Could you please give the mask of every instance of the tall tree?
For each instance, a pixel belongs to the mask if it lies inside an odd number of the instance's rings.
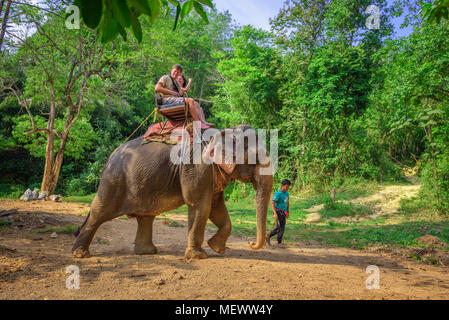
[[[280,55],[271,45],[271,38],[268,32],[245,25],[242,29],[236,30],[231,41],[232,53],[222,53],[222,60],[218,65],[218,70],[220,77],[219,93],[213,108],[215,116],[220,118],[224,126],[246,123],[257,127],[270,129],[279,121],[276,116],[280,103],[278,95],[279,84],[277,72],[278,64],[280,64]]]
[[[20,105],[27,110],[30,122],[30,129],[24,134],[29,135],[46,134],[45,166],[40,190],[53,193],[57,184],[70,132],[75,123],[82,117],[87,106],[86,99],[89,93],[89,89],[97,84],[92,77],[106,78],[111,70],[110,64],[111,56],[106,52],[106,48],[98,44],[96,40],[97,36],[83,27],[78,30],[68,30],[65,26],[64,17],[57,14],[63,12],[64,6],[50,1],[44,6],[56,13],[52,16],[45,16],[43,12],[37,8],[30,8],[26,6],[16,6],[21,25],[35,28],[36,33],[31,37],[16,31],[7,30],[9,47],[15,47],[18,51],[18,56],[27,67],[25,71],[27,78],[24,88],[20,88],[13,78],[3,79],[5,89],[12,93],[17,99]],[[46,109],[46,127],[40,126],[33,113],[32,104]],[[56,121],[59,115],[64,115],[64,125],[59,131],[56,127]]]

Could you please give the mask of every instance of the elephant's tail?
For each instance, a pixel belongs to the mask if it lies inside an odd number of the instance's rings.
[[[78,236],[81,230],[85,225],[86,224],[88,219],[89,219],[90,214],[90,210],[85,220],[81,226],[75,230],[74,234],[76,238]]]

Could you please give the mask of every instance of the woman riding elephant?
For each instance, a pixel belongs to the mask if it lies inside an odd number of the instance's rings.
[[[155,254],[157,250],[152,241],[152,230],[155,217],[161,213],[175,209],[185,204],[188,206],[188,240],[185,258],[206,258],[207,254],[202,248],[206,224],[209,218],[218,228],[217,232],[207,243],[215,251],[221,254],[225,252],[226,242],[231,232],[231,221],[224,200],[223,191],[229,183],[236,180],[252,184],[256,191],[257,242],[250,245],[254,249],[261,249],[265,242],[267,208],[271,197],[272,185],[271,169],[267,151],[259,143],[255,130],[245,124],[225,130],[208,129],[215,132],[202,150],[202,156],[200,164],[184,163],[180,164],[173,160],[177,146],[157,142],[141,145],[141,137],[123,144],[112,153],[104,167],[99,187],[92,203],[89,215],[84,223],[76,233],[77,237],[72,249],[74,256],[80,258],[89,256],[89,246],[99,226],[103,223],[123,215],[136,216],[138,225],[134,250],[135,254]],[[189,144],[187,152],[194,148]]]

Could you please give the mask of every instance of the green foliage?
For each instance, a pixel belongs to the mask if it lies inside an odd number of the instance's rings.
[[[421,164],[425,192],[434,209],[442,213],[449,212],[448,199],[447,173],[449,169],[447,164],[449,143],[447,136],[448,131],[449,97],[446,90],[449,74],[447,73],[448,57],[446,53],[449,48],[449,30],[447,24],[437,26],[425,26],[415,31],[409,38],[388,42],[384,48],[377,53],[377,58],[380,64],[378,72],[382,77],[372,95],[372,104],[368,112],[372,122],[372,132],[387,149],[391,157],[408,165]]]
[[[170,14],[171,10],[170,4],[176,8],[176,16],[174,24],[174,30],[178,23],[182,24],[184,20],[193,9],[200,15],[204,22],[209,23],[206,12],[203,5],[213,8],[212,0],[186,0],[183,4],[181,0],[75,0],[74,2],[80,9],[80,13],[83,20],[89,28],[97,30],[103,43],[113,41],[120,34],[126,41],[126,30],[131,28],[135,37],[139,43],[142,42],[142,27],[138,17],[146,14],[152,24],[156,22],[162,8],[164,8],[166,18]]]
[[[440,23],[442,19],[449,20],[449,2],[446,0],[437,0],[427,3],[421,0],[420,3],[422,7],[422,14],[423,18],[427,19],[428,23],[430,23],[435,22]]]
[[[25,187],[21,186],[22,185],[6,184],[2,183],[1,185],[0,183],[0,198],[4,198],[17,199],[25,192]]]
[[[279,102],[278,95],[279,83],[276,70],[280,57],[276,50],[270,46],[270,36],[267,32],[255,29],[249,25],[235,32],[231,44],[233,51],[231,56],[227,57],[222,53],[221,61],[217,67],[223,81],[220,85],[220,89],[213,108],[214,114],[225,127],[244,123],[257,127],[269,129],[275,127],[280,120],[277,116]]]
[[[125,43],[117,41],[114,45],[118,46],[119,53],[113,51],[110,46],[104,46],[102,50],[113,59],[112,67],[113,71],[108,79],[90,78],[88,82],[89,88],[85,95],[85,108],[70,132],[56,193],[86,195],[96,191],[104,164],[112,151],[122,143],[154,108],[154,86],[159,78],[168,72],[174,63],[182,63],[186,70],[186,76],[195,79],[191,94],[198,97],[207,99],[214,94],[215,82],[208,80],[215,76],[217,60],[213,55],[227,46],[231,32],[231,19],[229,14],[219,14],[213,10],[209,14],[209,24],[204,24],[201,17],[195,14],[186,17],[181,27],[175,32],[171,32],[174,18],[159,19],[151,25],[148,17],[141,17],[145,41],[141,44],[131,41]],[[0,167],[5,174],[1,178],[0,183],[22,184],[24,190],[32,185],[38,187],[42,177],[47,135],[42,132],[23,135],[32,128],[30,120],[24,108],[18,105],[17,100],[13,95],[6,96],[4,91],[0,95],[0,137],[4,137],[0,142],[0,153],[5,161],[0,162]],[[17,86],[23,89],[25,95],[32,98],[31,112],[34,116],[36,128],[46,128],[48,117],[47,113],[49,93],[47,89],[49,85],[42,69],[33,59],[33,53],[24,46],[16,55],[3,55],[1,73],[18,79]],[[61,132],[66,120],[64,85],[71,65],[57,54],[55,63],[56,109],[55,129]],[[69,31],[52,19],[52,24],[48,26],[51,36],[57,32],[68,37],[60,45],[69,48],[74,31]],[[51,51],[46,38],[37,36],[28,39],[43,48],[40,52],[48,65],[51,65]],[[55,137],[55,152],[60,145],[60,139]],[[12,197],[18,195],[15,190],[9,189]],[[137,134],[143,134],[147,128],[143,127]],[[79,90],[79,82],[74,85]],[[203,105],[207,113],[207,107]]]
[[[433,136],[435,140],[430,147],[429,152],[425,155],[428,160],[426,162],[422,171],[422,175],[424,184],[423,192],[435,210],[442,213],[449,214],[449,124],[447,121],[444,126],[438,126],[433,129]]]
[[[364,190],[350,191],[355,181],[400,181],[402,167],[416,167],[424,185],[421,197],[429,203],[428,210],[446,214],[449,207],[449,147],[448,70],[449,30],[446,22],[422,24],[419,16],[407,18],[406,24],[414,23],[414,32],[408,37],[393,39],[391,18],[418,6],[416,2],[369,0],[357,1],[289,0],[271,22],[272,30],[268,32],[249,26],[235,27],[229,13],[217,13],[208,0],[121,0],[79,1],[84,22],[91,28],[96,28],[101,40],[110,43],[101,49],[111,61],[109,79],[92,78],[88,80],[84,108],[70,132],[57,192],[87,198],[97,190],[103,166],[111,152],[124,141],[154,108],[154,87],[160,77],[168,72],[174,63],[182,63],[186,77],[194,80],[190,96],[199,100],[209,120],[225,127],[246,123],[256,128],[279,129],[279,168],[273,189],[277,189],[279,180],[289,178],[293,183],[293,194],[300,189],[329,193],[332,187],[337,187],[337,200],[354,197]],[[55,85],[56,130],[63,130],[67,112],[65,86],[71,62],[59,54],[68,49],[71,57],[78,54],[73,48],[79,34],[64,27],[58,19],[44,19],[43,29],[51,39],[39,32],[27,39],[29,45],[38,47],[45,66],[55,66],[54,81],[50,83],[47,75],[26,45],[14,50],[7,50],[1,55],[0,79],[12,77],[27,99],[32,99],[31,111],[37,128],[46,128],[50,85]],[[42,132],[25,135],[31,128],[30,118],[14,97],[0,94],[0,156],[6,160],[0,163],[2,195],[16,196],[28,187],[38,185],[42,174],[46,135]],[[239,203],[255,195],[252,186],[234,181],[225,192],[225,199]],[[365,25],[368,5],[375,5],[381,9],[380,30],[368,30]],[[93,51],[102,47],[95,40],[95,35],[83,30],[80,34],[91,42]],[[330,215],[353,214],[361,209],[342,206]],[[324,195],[297,206],[299,211],[314,202],[325,203]],[[119,41],[118,34],[125,38],[131,29],[138,41]],[[55,55],[51,40],[55,38],[60,46]],[[434,1],[432,10],[446,2]],[[73,87],[78,91],[83,84],[79,80]],[[35,17],[45,18],[47,14],[34,12]],[[158,14],[165,10],[166,15],[162,20]],[[61,141],[55,138],[56,149]],[[137,134],[146,132],[144,126]]]
[[[13,119],[15,126],[12,131],[12,135],[17,143],[21,145],[26,149],[30,150],[30,154],[35,157],[39,157],[43,158],[45,154],[46,143],[47,139],[46,135],[38,133],[34,133],[30,135],[25,135],[26,132],[32,129],[28,115],[21,115]],[[77,159],[83,156],[83,153],[87,152],[92,146],[97,137],[90,123],[85,119],[79,119],[73,126],[71,130],[68,142],[66,146],[65,155]],[[36,125],[42,128],[46,126],[47,121],[44,117],[38,116],[34,116]],[[64,119],[56,119],[55,124],[55,128],[60,131],[64,130]],[[55,144],[55,149],[59,148],[60,140],[58,139]]]
[[[244,199],[253,198],[255,195],[255,191],[252,185],[241,183],[243,182],[237,181],[233,181],[226,189],[224,195],[226,201],[238,202]]]

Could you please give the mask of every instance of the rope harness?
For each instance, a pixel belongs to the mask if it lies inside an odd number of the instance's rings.
[[[123,143],[126,143],[142,126],[144,124],[148,121],[153,114],[154,114],[153,124],[154,122],[155,124],[157,117],[158,113],[158,109],[156,106],[155,108],[150,114],[134,131]],[[164,126],[165,128],[165,123]]]

